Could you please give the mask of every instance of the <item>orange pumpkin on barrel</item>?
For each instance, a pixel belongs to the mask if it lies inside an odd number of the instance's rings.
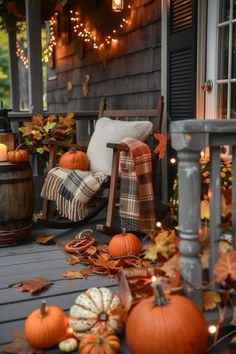
[[[74,149],[70,149],[70,150],[63,154],[60,159],[59,164],[60,167],[73,170],[76,169],[85,171],[89,169],[89,160],[85,152]]]
[[[29,161],[29,155],[27,151],[21,148],[22,146],[23,145],[19,145],[15,150],[9,151],[8,150],[7,156],[7,160],[10,162],[17,163],[21,163]]]

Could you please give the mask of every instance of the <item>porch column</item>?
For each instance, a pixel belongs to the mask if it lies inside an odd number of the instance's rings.
[[[19,88],[19,76],[18,63],[18,59],[16,53],[16,31],[9,31],[8,34],[9,49],[10,69],[10,76],[11,96],[11,101],[12,105],[11,106],[14,112],[15,111],[19,111],[20,109]]]
[[[171,138],[171,146],[177,151],[178,163],[178,170],[179,190],[178,197],[179,201],[178,210],[178,219],[180,243],[179,247],[180,261],[180,270],[181,276],[185,284],[185,294],[191,299],[202,309],[202,269],[199,254],[201,247],[199,242],[200,216],[200,202],[201,174],[199,161],[201,150],[207,146],[208,138],[206,134],[194,131],[194,135],[187,124],[185,128],[184,122],[179,128],[179,122],[172,122],[170,126]],[[186,133],[189,128],[191,133]]]
[[[41,20],[40,1],[35,1],[25,0],[26,12],[27,39],[28,54],[29,64],[28,74],[29,92],[29,110],[33,113],[43,113],[43,88],[42,65],[42,56],[41,33]]]

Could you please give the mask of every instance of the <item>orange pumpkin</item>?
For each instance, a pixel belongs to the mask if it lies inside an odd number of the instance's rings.
[[[91,354],[89,353],[98,354],[115,354],[119,352],[120,350],[120,342],[119,338],[115,335],[110,333],[111,332],[103,331],[105,332],[101,332],[86,334],[81,340],[79,346],[79,353],[82,354]]]
[[[208,333],[207,332],[207,325],[203,315],[196,305],[186,297],[178,295],[169,295],[166,299],[159,284],[156,284],[154,288],[154,296],[141,300],[131,311],[126,323],[126,339],[129,350],[134,354],[151,354],[155,353],[166,354],[204,354],[206,349]]]
[[[76,169],[85,171],[89,169],[89,160],[85,152],[73,149],[70,149],[70,150],[63,154],[61,157],[59,161],[59,165],[60,167],[73,170]]]
[[[21,163],[29,161],[29,155],[27,151],[21,148],[22,146],[23,145],[19,145],[15,150],[9,151],[8,150],[7,156],[7,160],[10,162],[17,163]]]
[[[109,255],[112,257],[116,257],[132,255],[139,255],[140,252],[142,247],[142,243],[136,235],[132,233],[127,233],[125,229],[122,229],[122,233],[121,234],[117,234],[113,236],[109,243],[108,248]]]
[[[24,324],[24,332],[25,336],[28,341],[32,346],[37,348],[42,349],[50,348],[56,345],[67,337],[68,325],[68,321],[66,316],[61,308],[57,306],[46,306],[45,301],[42,301],[41,308],[34,311],[28,316]]]

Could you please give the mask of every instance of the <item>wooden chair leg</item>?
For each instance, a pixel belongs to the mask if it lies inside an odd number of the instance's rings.
[[[46,199],[43,200],[42,211],[42,219],[44,220],[48,220],[49,216],[50,207],[51,201]]]
[[[110,144],[110,143],[106,146],[113,148],[113,156],[112,161],[111,178],[109,192],[108,203],[106,221],[104,225],[97,225],[96,229],[99,231],[103,231],[104,233],[111,234],[111,235],[118,232],[120,230],[115,230],[114,225],[115,210],[117,198],[118,185],[119,175],[119,166],[120,152],[123,151],[127,151],[129,147],[125,144]]]
[[[115,205],[116,203],[117,193],[118,183],[119,165],[119,161],[120,151],[119,150],[115,151],[114,151],[112,164],[112,168],[110,186],[108,202],[107,214],[106,219],[106,225],[108,228],[112,228],[114,224]]]
[[[106,219],[105,224],[101,225],[97,225],[96,229],[98,230],[96,231],[101,231],[107,234],[111,234],[111,235],[115,232],[114,227],[114,218],[116,203],[117,193],[118,183],[119,161],[120,151],[118,150],[114,150],[113,153],[112,168],[111,173],[111,177],[109,191],[108,202]]]
[[[44,198],[42,208],[42,213],[35,213],[33,216],[34,222],[37,223],[42,223],[44,224],[48,222],[49,218],[50,207],[51,201]]]

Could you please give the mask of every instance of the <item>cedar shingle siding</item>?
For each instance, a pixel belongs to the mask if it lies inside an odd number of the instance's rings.
[[[161,86],[161,0],[133,0],[133,9],[130,28],[119,37],[117,48],[108,56],[105,64],[99,59],[98,52],[94,49],[84,48],[74,34],[71,35],[71,41],[61,33],[57,46],[56,57],[55,79],[48,81],[48,99],[50,111],[65,111],[94,110],[98,109],[99,99],[105,95],[108,99],[108,106],[114,108],[132,108],[155,107],[157,98],[160,94]],[[102,15],[102,6],[111,6],[111,2],[90,0],[93,11],[93,16],[98,10]],[[84,96],[82,87],[86,73],[90,75],[89,88],[89,96]],[[69,5],[75,8],[75,4],[80,1],[68,1]],[[67,82],[71,82],[73,86],[72,90],[67,90]],[[112,20],[107,17],[107,21]]]

